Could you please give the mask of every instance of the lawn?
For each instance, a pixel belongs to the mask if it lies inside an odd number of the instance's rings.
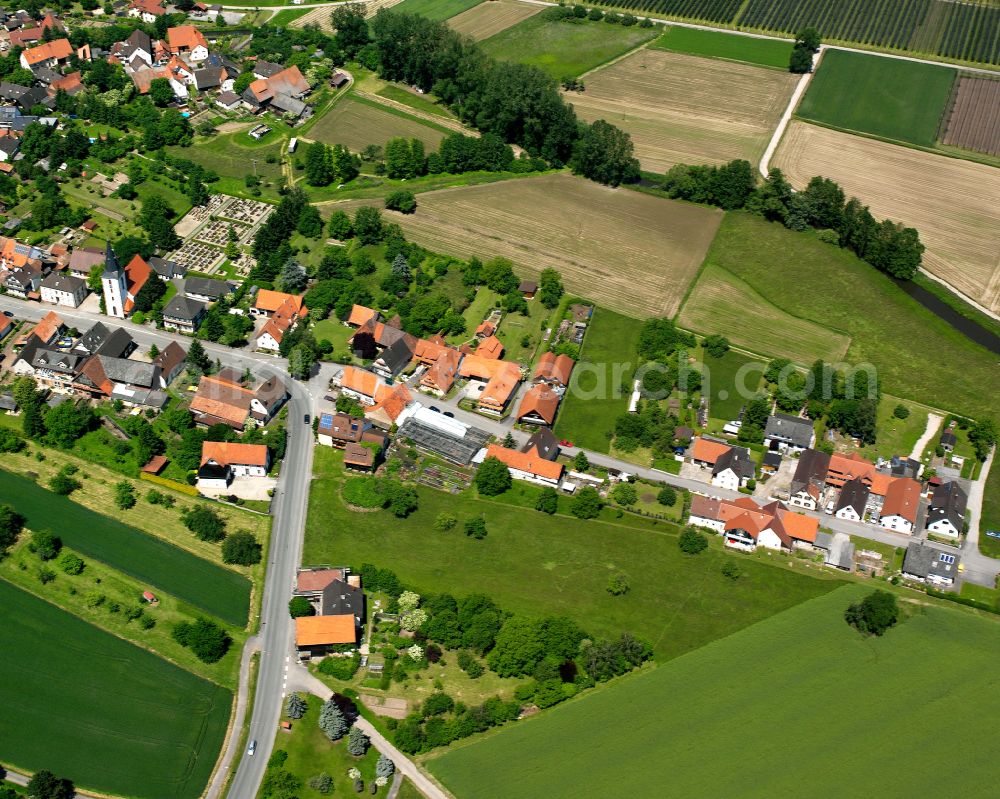
[[[444,106],[414,92],[393,84],[387,84],[377,91],[377,95],[411,107],[418,111],[449,119],[455,119],[454,115]]]
[[[539,67],[558,80],[583,74],[633,49],[658,35],[654,28],[625,27],[601,22],[577,21],[551,19],[546,11],[523,21],[483,41],[481,46],[490,55],[501,60],[514,61]]]
[[[760,360],[730,349],[719,359],[704,354],[703,363],[705,367],[702,391],[709,401],[709,416],[725,421],[736,420],[746,401],[756,396],[760,387],[766,363]]]
[[[275,13],[267,22],[268,26],[281,27],[287,26],[311,11],[308,9],[288,9],[286,8]]]
[[[358,153],[368,145],[384,146],[388,140],[396,137],[417,138],[423,142],[428,152],[435,151],[442,138],[451,131],[408,115],[403,112],[354,95],[342,99],[316,121],[309,130],[309,137],[330,144],[342,144]]]
[[[474,592],[487,593],[504,609],[530,615],[565,614],[596,636],[616,636],[627,629],[653,644],[656,660],[668,660],[837,586],[839,580],[816,578],[759,562],[744,562],[745,577],[735,582],[721,575],[721,565],[734,557],[714,547],[695,559],[679,551],[676,526],[628,515],[616,520],[611,510],[600,520],[582,522],[568,515],[545,516],[514,501],[477,499],[471,489],[457,496],[418,486],[419,509],[403,521],[386,511],[360,513],[347,510],[340,495],[342,471],[336,467],[337,453],[321,447],[316,452],[317,476],[311,487],[303,563],[347,563],[356,569],[366,562],[393,569],[403,581],[421,593],[446,590],[458,596]],[[461,533],[462,519],[484,515],[489,535],[480,542]],[[605,590],[611,575],[626,572],[632,587],[627,595],[614,597]],[[433,529],[434,519],[443,511],[459,517],[458,527],[444,534]]]
[[[87,557],[95,558],[135,578],[155,591],[166,592],[231,624],[242,627],[246,624],[249,611],[251,583],[247,578],[110,517],[95,512],[64,497],[56,495],[32,481],[10,472],[1,471],[0,501],[8,503],[25,516],[30,528],[50,530],[68,546]]]
[[[189,160],[215,172],[220,176],[220,180],[208,185],[209,190],[265,201],[278,201],[277,189],[282,183],[281,159],[285,149],[285,137],[277,132],[277,127],[272,121],[266,123],[276,130],[259,145],[252,144],[245,131],[218,135],[208,138],[196,137],[195,145],[190,147],[167,147],[167,152],[174,157]],[[260,197],[253,197],[243,181],[248,174],[255,174],[262,181]],[[274,158],[273,164],[267,161],[269,156]]]
[[[827,50],[797,112],[801,118],[848,131],[864,133],[926,147],[935,146],[942,117],[949,100],[958,71],[952,68],[839,50]]]
[[[988,530],[1000,531],[1000,461],[995,457],[986,481],[980,523],[980,530],[979,547],[982,552],[991,557],[1000,558],[1000,539],[989,537],[984,534]]]
[[[988,735],[968,735],[944,757],[928,755],[941,750],[942,718],[950,729],[976,729],[1000,710],[1000,694],[993,684],[1000,643],[998,620],[948,608],[925,607],[881,638],[864,638],[843,621],[843,610],[871,588],[856,584],[819,597],[651,671],[626,678],[495,734],[445,752],[426,765],[455,795],[491,799],[509,796],[509,781],[516,776],[519,797],[641,796],[748,797],[802,796],[823,797],[876,796],[991,795],[994,771],[993,742]],[[730,748],[742,740],[749,756],[739,756]],[[552,741],[559,741],[559,757],[552,757]]]
[[[497,336],[505,347],[504,359],[529,365],[543,334],[543,323],[552,313],[537,299],[527,302],[529,313],[526,317],[516,312],[505,315],[500,325]],[[528,344],[521,344],[527,336]],[[474,328],[470,328],[469,333],[474,332]]]
[[[670,26],[662,36],[650,45],[654,48],[693,55],[730,60],[787,70],[792,50],[792,42],[788,40],[783,41],[746,36],[711,30]]]
[[[927,409],[890,395],[883,395],[879,403],[876,426],[876,444],[862,448],[861,455],[874,461],[879,456],[888,459],[895,455],[909,457],[914,447],[926,429],[927,417]],[[894,416],[894,410],[899,404],[911,411],[907,419],[901,420]],[[931,450],[937,440],[937,436],[933,436],[930,442]]]
[[[317,341],[325,339],[330,341],[334,347],[334,355],[339,356],[349,352],[349,345],[348,341],[354,333],[354,329],[346,326],[333,314],[328,318],[315,323],[312,331]]]
[[[944,407],[974,417],[996,415],[995,404],[984,387],[995,383],[996,357],[974,343],[902,292],[890,279],[845,250],[824,243],[813,233],[796,233],[748,214],[732,213],[726,216],[705,262],[735,275],[766,301],[792,316],[848,334],[852,339],[844,360],[853,364],[872,363],[877,369],[883,391],[934,407]],[[748,347],[767,355],[782,354],[769,348],[770,334],[758,337],[747,329]]]
[[[615,417],[627,411],[632,387],[632,377],[637,367],[637,346],[642,324],[638,320],[601,308],[596,308],[585,335],[580,362],[574,370],[569,388],[561,404],[554,432],[558,437],[572,440],[578,447],[608,453],[610,438],[606,433],[613,429]]]
[[[333,795],[342,797],[354,794],[353,783],[347,776],[348,768],[355,767],[359,769],[367,791],[368,785],[374,780],[375,766],[379,753],[371,746],[365,756],[356,758],[348,753],[346,747],[346,737],[338,742],[331,742],[318,726],[319,715],[323,702],[315,696],[304,696],[308,704],[307,713],[299,720],[292,720],[292,728],[290,732],[278,730],[273,749],[287,751],[288,757],[283,768],[298,776],[303,781],[303,787],[294,793],[298,799],[318,799],[324,795],[307,785],[309,779],[324,772],[333,778]],[[281,718],[288,721],[287,715]]]
[[[811,364],[817,359],[832,361],[841,360],[849,347],[850,337],[823,325],[793,316],[765,299],[741,280],[712,262],[705,266],[679,314],[678,323],[685,328],[704,334],[716,333],[720,319],[740,319],[739,325],[726,326],[725,334],[736,345],[746,347],[778,357],[786,357],[800,364]]]
[[[416,14],[438,22],[448,19],[481,3],[484,0],[405,0],[392,8],[394,12]]]
[[[4,762],[29,771],[47,768],[74,781],[77,787],[144,799],[196,799],[205,787],[225,736],[233,694],[69,614],[0,580],[0,604],[4,609],[4,624],[0,626],[0,647],[7,655],[0,659],[0,699],[5,709],[0,718],[0,756]]]

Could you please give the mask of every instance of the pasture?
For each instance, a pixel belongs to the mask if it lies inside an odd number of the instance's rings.
[[[792,125],[778,149],[773,165],[781,168],[794,186],[801,188],[815,174],[835,179],[847,194],[859,197],[877,217],[886,217],[916,228],[927,248],[922,261],[926,269],[972,299],[996,313],[1000,307],[1000,171],[990,166],[907,148],[796,122]]]
[[[545,13],[532,16],[483,41],[482,46],[486,53],[500,60],[511,61],[537,66],[558,80],[579,76],[622,55],[655,37],[657,33],[654,28],[625,27],[597,22],[552,19]]]
[[[393,569],[402,581],[421,594],[445,590],[458,596],[480,591],[492,597],[503,609],[536,617],[549,614],[567,615],[595,636],[617,636],[627,629],[652,644],[657,661],[670,659],[843,584],[833,575],[811,576],[756,560],[740,561],[745,575],[736,582],[722,575],[720,566],[734,557],[714,546],[695,559],[681,553],[677,543],[678,527],[628,514],[618,520],[609,509],[598,519],[583,522],[567,514],[544,515],[532,508],[539,487],[517,484],[530,507],[513,504],[521,499],[506,495],[493,500],[477,499],[473,489],[454,495],[417,485],[419,508],[404,521],[383,510],[363,514],[346,509],[340,491],[344,471],[336,463],[338,452],[318,447],[309,503],[303,563],[345,562],[356,569],[366,562]],[[466,518],[483,515],[489,534],[481,541],[470,538],[460,530]],[[631,588],[625,596],[613,597],[606,590],[609,578],[620,571],[628,575]],[[436,515],[446,511],[459,518],[459,526],[448,532],[432,531]]]
[[[808,795],[816,797],[877,796],[927,796],[951,791],[964,796],[988,797],[993,773],[992,741],[988,735],[968,735],[944,757],[914,755],[939,751],[941,728],[929,720],[945,718],[953,729],[973,729],[1000,709],[1000,692],[994,690],[996,660],[1000,655],[1000,626],[995,618],[939,606],[912,608],[912,616],[880,638],[864,638],[843,621],[844,608],[870,591],[872,586],[850,585],[802,604],[658,668],[620,680],[504,730],[451,748],[425,764],[455,795],[491,799],[509,796],[509,764],[517,763],[518,797],[599,796],[771,797]],[[734,746],[753,750],[753,757],[735,757]],[[715,745],[720,756],[705,760],[708,745]],[[551,741],[560,741],[559,757],[551,756]]]
[[[718,331],[719,319],[740,319],[739,324],[726,326],[725,334],[737,346],[746,347],[776,357],[786,357],[798,363],[808,365],[819,359],[830,361],[842,360],[850,344],[850,337],[815,322],[793,316],[767,300],[734,275],[714,264],[708,264],[702,271],[694,287],[684,303],[677,320],[682,327],[707,335]]]
[[[957,82],[953,103],[942,140],[943,145],[953,146],[1000,157],[1000,80],[963,76]]]
[[[393,10],[404,13],[416,14],[437,21],[444,21],[477,5],[484,0],[405,0],[394,6]]]
[[[584,93],[567,92],[563,95],[585,121],[604,119],[630,133],[643,170],[662,173],[677,163],[724,163],[738,158],[758,162],[765,149],[796,85],[796,76],[771,69],[644,48],[586,76]]]
[[[815,233],[797,233],[741,212],[727,214],[705,262],[709,266],[719,267],[742,280],[754,292],[786,314],[841,332],[852,339],[844,360],[853,364],[870,363],[877,367],[882,391],[935,407],[945,407],[975,418],[996,414],[994,398],[983,388],[996,382],[996,356],[971,341],[907,295],[888,278],[847,251],[821,241]],[[766,334],[749,348],[769,356],[765,345],[772,335]]]
[[[95,512],[65,497],[56,495],[32,481],[10,472],[1,471],[0,501],[10,504],[27,519],[28,526],[34,529],[47,529],[60,538],[64,544],[88,558],[94,558],[136,579],[150,588],[171,594],[181,601],[241,628],[246,625],[249,611],[251,583],[246,577],[112,518]]]
[[[603,307],[637,317],[674,315],[712,240],[723,214],[716,209],[665,200],[625,189],[614,189],[566,174],[552,174],[476,186],[460,187],[418,194],[418,210],[411,215],[390,214],[392,221],[400,225],[408,238],[433,251],[465,258],[476,256],[486,260],[500,255],[513,261],[520,276],[536,276],[546,266],[559,271],[569,292],[598,301]],[[365,202],[358,201],[327,206],[351,211]]]
[[[391,138],[401,137],[421,139],[428,151],[436,150],[447,131],[398,111],[355,96],[349,96],[341,99],[310,128],[309,138],[329,144],[341,144],[356,152],[371,144],[382,146]]]
[[[227,727],[233,695],[228,690],[191,674],[150,653],[86,623],[0,579],[0,604],[4,609],[4,623],[0,627],[0,647],[7,655],[0,659],[0,698],[5,710],[0,716],[0,755],[4,762],[31,771],[47,768],[74,781],[77,787],[143,799],[195,799],[201,795],[215,764]]]
[[[610,441],[605,432],[612,429],[617,416],[627,411],[634,372],[638,366],[637,346],[642,325],[638,320],[601,308],[596,307],[584,339],[580,362],[572,374],[570,385],[561,404],[554,431],[559,438],[567,438],[583,448],[608,453]]]
[[[934,147],[943,114],[950,99],[957,72],[952,68],[839,50],[826,50],[806,94],[795,113],[802,119],[849,131],[863,133],[926,147]]]
[[[787,71],[792,49],[792,42],[733,34],[722,31],[670,26],[660,38],[651,43],[650,47],[675,52],[698,56],[717,58],[776,68]]]
[[[452,29],[477,41],[486,39],[517,24],[541,11],[543,7],[510,0],[493,0],[489,2],[483,2],[451,18],[448,23]]]

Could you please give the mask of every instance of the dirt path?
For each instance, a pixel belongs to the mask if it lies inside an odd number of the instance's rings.
[[[925,431],[915,444],[910,457],[916,460],[920,459],[925,448],[937,430],[942,421],[942,416],[932,413],[928,413],[927,421]]]

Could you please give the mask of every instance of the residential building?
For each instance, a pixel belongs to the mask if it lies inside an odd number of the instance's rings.
[[[459,351],[452,348],[445,348],[422,377],[420,383],[421,387],[433,394],[443,397],[450,391],[459,373],[459,366],[463,356]]]
[[[67,38],[60,38],[22,51],[20,58],[20,63],[23,68],[30,69],[41,67],[54,68],[66,64],[74,53],[74,49]]]
[[[690,460],[695,464],[704,468],[710,467],[714,469],[716,463],[719,458],[731,449],[730,445],[719,441],[701,437],[696,437],[692,441],[689,451]]]
[[[101,278],[105,305],[105,312],[108,316],[123,318],[130,316],[134,308],[135,298],[153,272],[141,255],[136,254],[126,267],[122,268],[109,243],[106,249],[104,271]]]
[[[830,457],[826,478],[826,484],[835,488],[841,488],[848,480],[859,478],[870,484],[873,476],[876,472],[875,465],[857,453],[853,452],[846,455],[835,453]]]
[[[221,92],[214,100],[215,104],[224,110],[229,111],[234,111],[240,106],[241,102],[240,96],[230,90]]]
[[[370,422],[356,419],[345,413],[322,413],[320,417],[317,429],[318,442],[323,445],[343,448],[346,444],[360,442],[365,431],[372,427]]]
[[[375,374],[353,366],[345,366],[338,377],[334,378],[335,384],[339,386],[341,394],[356,400],[364,405],[375,405],[376,390],[383,384]]]
[[[31,262],[23,266],[6,269],[2,271],[2,284],[6,294],[23,299],[40,299],[39,291],[45,272],[43,265],[37,262]]]
[[[208,278],[189,277],[184,280],[183,292],[188,298],[207,303],[215,302],[231,293],[236,289],[227,281]]]
[[[170,342],[165,348],[161,350],[153,360],[153,364],[158,367],[160,371],[159,376],[160,388],[164,389],[168,387],[184,368],[186,356],[185,350],[176,342]]]
[[[732,490],[737,490],[746,486],[749,480],[754,479],[756,472],[756,465],[749,451],[742,447],[730,447],[717,458],[713,468],[712,485]]]
[[[68,273],[84,280],[88,279],[91,271],[95,266],[104,265],[105,255],[105,251],[97,248],[83,247],[73,248],[67,268]]]
[[[953,584],[959,572],[959,555],[957,551],[953,553],[923,542],[913,542],[908,545],[902,567],[902,574],[906,578],[941,586],[949,586]]]
[[[164,327],[191,334],[197,330],[207,312],[207,306],[202,302],[187,297],[181,294],[176,294],[162,309]]]
[[[831,456],[819,450],[808,449],[800,455],[790,487],[789,504],[795,506],[810,510],[817,510],[825,487]]]
[[[359,357],[367,359],[374,359],[379,349],[389,347],[399,339],[411,335],[401,330],[401,322],[398,316],[385,323],[378,321],[377,317],[373,317],[358,327],[350,339],[352,351]]]
[[[938,443],[947,454],[953,451],[957,443],[957,437],[955,433],[955,426],[953,422],[952,424],[942,432]]]
[[[527,424],[544,425],[550,426],[554,423],[561,397],[555,390],[544,384],[539,384],[531,387],[525,394],[516,412],[518,422]]]
[[[303,616],[295,619],[296,637],[296,647],[300,658],[323,657],[333,652],[341,652],[343,648],[357,646],[358,630],[353,614],[343,614],[341,615],[315,616]]]
[[[318,616],[329,616],[350,615],[354,617],[356,626],[361,627],[365,621],[365,597],[358,578],[350,578],[346,579],[334,579],[328,582],[320,592],[318,606]]]
[[[202,455],[198,473],[198,486],[202,488],[227,488],[236,477],[265,477],[270,467],[270,455],[267,446],[260,444],[250,444],[234,442],[219,442],[205,441],[202,445]]]
[[[353,327],[360,327],[369,323],[378,321],[379,313],[371,308],[355,304],[353,305],[347,320],[346,324]]]
[[[343,462],[346,469],[365,472],[370,472],[374,470],[377,462],[377,454],[373,449],[358,443],[347,443],[344,447],[344,453]]]
[[[413,359],[417,340],[413,336],[407,335],[397,339],[394,343],[382,350],[372,365],[372,370],[386,381],[391,381],[399,374],[404,371]]]
[[[254,389],[250,407],[250,416],[252,421],[259,426],[264,426],[270,421],[290,397],[287,386],[275,375],[265,380]]]
[[[502,415],[510,400],[515,394],[521,379],[520,368],[515,363],[484,358],[477,355],[468,355],[462,359],[459,369],[459,375],[478,381],[485,381],[477,401],[478,410],[494,415]]]
[[[305,103],[301,100],[310,92],[310,86],[297,66],[292,66],[270,76],[253,81],[242,94],[242,98],[247,108],[256,113],[266,110],[270,110],[297,118],[302,115],[306,108]]]
[[[921,491],[920,483],[910,478],[900,478],[892,481],[887,491],[879,519],[880,526],[894,531],[909,534],[913,532],[916,523]]]
[[[186,56],[190,62],[200,62],[206,60],[209,54],[208,44],[204,36],[199,29],[191,25],[181,25],[183,26],[172,27],[167,30],[167,42],[171,54],[179,56]]]
[[[564,354],[557,355],[549,351],[541,355],[535,368],[532,380],[536,383],[545,383],[550,385],[567,387],[576,361]]]
[[[88,394],[93,397],[120,400],[125,404],[134,407],[142,406],[156,408],[162,408],[170,398],[160,390],[159,369],[155,364],[122,358],[97,354],[86,360],[75,380],[74,387],[77,391]]]
[[[207,375],[202,377],[190,406],[192,412],[198,425],[209,427],[215,424],[225,424],[237,430],[243,430],[247,422],[254,393],[239,383],[221,375]]]
[[[62,272],[53,272],[43,279],[40,285],[42,301],[73,308],[78,307],[87,295],[87,286],[86,281]]]
[[[481,340],[475,350],[475,354],[480,357],[489,359],[498,360],[502,358],[504,353],[504,346],[496,336],[490,336]]]
[[[819,520],[789,510],[779,501],[760,506],[749,497],[741,497],[735,500],[725,500],[694,494],[692,498],[689,521],[692,525],[707,528],[723,535],[726,546],[745,551],[753,551],[759,546],[776,550],[802,548],[811,549],[816,547],[819,534]]]
[[[776,413],[768,418],[765,429],[764,438],[764,445],[771,450],[777,450],[789,454],[803,451],[812,447],[815,442],[815,432],[811,421],[781,413]]]
[[[968,499],[966,493],[957,481],[951,481],[940,485],[935,488],[932,496],[926,519],[926,529],[933,533],[957,539],[964,533],[965,513]]]
[[[546,427],[539,427],[532,434],[521,450],[522,452],[535,455],[554,462],[558,457],[560,450],[558,441],[550,429]]]
[[[505,464],[509,470],[512,478],[527,481],[546,486],[558,487],[563,475],[563,466],[536,454],[509,449],[495,444],[491,444],[486,448],[485,457],[495,457]]]
[[[127,14],[130,17],[137,18],[148,24],[154,24],[157,18],[166,14],[166,9],[160,4],[160,0],[130,0],[128,7]]]
[[[148,34],[137,28],[129,36],[125,41],[116,43],[111,50],[111,56],[119,61],[123,67],[135,69],[141,64],[149,67],[153,65],[155,49]]]
[[[110,328],[98,321],[79,338],[73,348],[74,352],[85,355],[93,355],[98,354],[116,358],[128,358],[136,348],[136,344],[126,330],[117,327]]]
[[[376,389],[375,401],[373,405],[364,408],[365,419],[382,429],[388,429],[397,424],[406,410],[414,405],[412,395],[406,386],[402,384],[391,386],[383,386]]]
[[[859,522],[864,520],[865,512],[868,502],[870,491],[868,486],[858,477],[847,482],[841,490],[835,508],[834,515],[840,519]]]

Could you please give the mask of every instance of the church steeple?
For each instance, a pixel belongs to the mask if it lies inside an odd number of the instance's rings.
[[[105,267],[101,278],[106,279],[121,280],[122,270],[110,242],[106,244]]]

